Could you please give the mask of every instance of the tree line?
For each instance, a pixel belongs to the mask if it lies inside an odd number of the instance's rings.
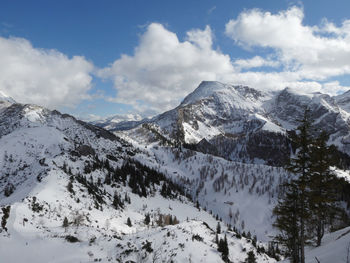
[[[328,146],[327,143],[329,136],[323,131],[316,131],[312,124],[309,110],[305,109],[303,118],[300,122],[298,127],[291,133],[291,139],[295,149],[295,154],[290,159],[285,168],[294,175],[293,179],[283,185],[284,192],[273,212],[275,216],[275,221],[274,226],[279,229],[279,233],[276,237],[276,241],[283,244],[286,250],[286,255],[292,263],[305,263],[305,246],[309,244],[320,246],[326,230],[334,230],[349,224],[349,219],[340,202],[344,196],[341,195],[344,185],[348,185],[344,180],[337,178],[331,166],[338,164],[334,157],[334,152],[335,146]],[[318,136],[313,136],[316,132]]]

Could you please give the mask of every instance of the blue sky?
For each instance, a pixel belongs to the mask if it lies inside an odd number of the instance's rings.
[[[350,1],[288,1],[284,0],[256,1],[227,0],[217,1],[66,1],[5,1],[0,2],[0,54],[5,57],[0,65],[0,89],[20,102],[30,102],[61,110],[83,118],[133,112],[150,115],[167,110],[177,105],[185,95],[194,90],[201,80],[216,80],[248,85],[264,90],[278,89],[289,86],[310,91],[316,90],[336,94],[348,89],[350,69],[347,65],[348,48],[347,43],[350,38],[350,27],[347,23],[350,7]]]

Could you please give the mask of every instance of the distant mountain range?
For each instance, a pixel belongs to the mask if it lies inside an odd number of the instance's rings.
[[[188,95],[178,107],[157,116],[149,120],[144,120],[140,122],[125,122],[113,125],[112,131],[132,129],[138,126],[154,131],[164,139],[180,144],[186,145],[203,152],[217,155],[229,160],[242,161],[250,163],[261,163],[277,165],[283,165],[291,150],[290,142],[287,138],[287,133],[296,127],[301,119],[306,108],[310,109],[316,134],[323,130],[330,135],[329,143],[337,146],[340,151],[346,154],[350,154],[350,91],[334,97],[319,93],[307,93],[288,88],[280,91],[264,92],[245,86],[237,86],[215,82],[204,81],[192,93]],[[107,128],[111,125],[107,122],[100,126]]]

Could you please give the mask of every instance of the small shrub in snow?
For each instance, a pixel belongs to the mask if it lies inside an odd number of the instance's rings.
[[[13,184],[12,183],[8,183],[5,187],[4,190],[4,194],[7,198],[9,196],[14,192],[15,188]]]
[[[39,212],[43,210],[43,205],[40,205],[37,201],[36,203],[37,199],[35,196],[32,199],[31,208],[32,206],[32,211],[35,212],[39,213]]]
[[[68,234],[65,238],[68,242],[73,243],[79,242],[79,239],[77,237],[69,235]]]
[[[142,249],[146,250],[148,253],[152,253],[153,252],[152,243],[153,242],[149,242],[147,239],[146,242],[142,247]]]
[[[192,235],[192,241],[196,240],[200,242],[204,241],[203,240],[203,239],[200,235],[196,234],[194,235]]]
[[[10,210],[11,206],[5,206],[7,207],[2,207],[3,216],[1,222],[1,226],[6,232],[7,230],[6,226],[7,222],[7,218],[8,219],[10,214]]]

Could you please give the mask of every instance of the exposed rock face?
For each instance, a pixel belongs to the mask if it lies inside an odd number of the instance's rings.
[[[301,119],[306,108],[310,109],[315,128],[315,134],[323,130],[330,134],[329,144],[335,144],[343,153],[350,154],[350,92],[334,97],[319,93],[304,93],[288,88],[281,91],[269,92],[262,92],[246,86],[237,86],[214,82],[205,81],[200,84],[198,88],[188,95],[178,107],[155,117],[147,123],[155,129],[159,134],[175,142],[184,144],[202,152],[215,154],[230,160],[242,161],[252,163],[256,162],[277,165],[282,165],[288,157],[292,151],[290,143],[287,137],[288,131],[294,129]]]

